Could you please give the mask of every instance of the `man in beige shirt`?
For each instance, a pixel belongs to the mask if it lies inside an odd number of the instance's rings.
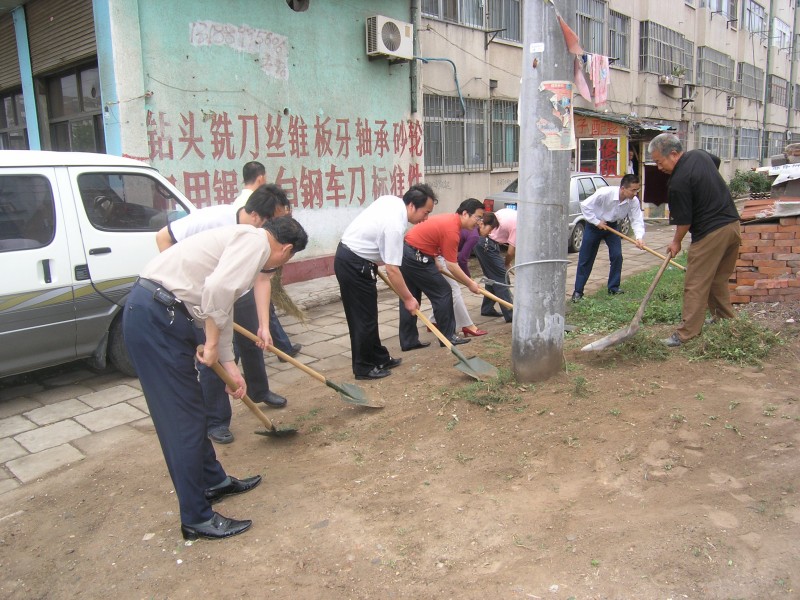
[[[281,266],[307,245],[307,235],[300,224],[288,215],[268,222],[261,228],[245,225],[235,225],[201,232],[167,249],[147,264],[130,293],[124,310],[123,331],[126,347],[139,377],[145,397],[179,501],[182,533],[185,539],[228,537],[243,532],[252,525],[252,521],[228,519],[213,511],[210,505],[228,495],[246,492],[260,483],[260,475],[243,480],[228,476],[216,458],[212,443],[207,436],[207,418],[194,360],[209,366],[219,361],[240,388],[227,392],[240,399],[246,391],[245,382],[234,362],[232,343],[234,301],[251,288],[259,272]],[[202,356],[196,355],[195,321],[205,329],[205,349]]]

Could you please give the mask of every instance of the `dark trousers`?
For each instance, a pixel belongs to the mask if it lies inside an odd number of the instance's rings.
[[[264,359],[263,351],[250,340],[238,333],[234,333],[234,339],[242,365],[248,396],[255,402],[262,402],[268,397],[269,385]],[[204,365],[199,365],[200,381],[208,413],[208,423],[209,431],[221,426],[229,427],[232,414],[230,400],[225,390],[225,384],[212,370]],[[258,333],[258,318],[253,289],[246,294],[239,298],[234,305],[234,321],[251,332]]]
[[[432,305],[437,328],[448,338],[452,338],[455,334],[455,319],[452,298],[452,289],[436,266],[434,258],[420,254],[421,260],[417,260],[418,251],[405,243],[402,264],[400,270],[411,294],[421,303],[422,292],[428,297]],[[417,327],[417,317],[406,310],[401,299],[399,306],[400,317],[399,332],[400,345],[402,349],[408,349],[419,343],[419,333]]]
[[[334,271],[340,288],[341,296],[349,331],[352,359],[352,367],[354,375],[367,375],[374,367],[387,363],[390,359],[390,354],[381,342],[379,333],[377,295],[375,264],[360,257],[340,243],[334,259]]]
[[[281,324],[276,314],[274,305],[270,302],[269,313],[269,326],[270,334],[273,340],[273,345],[280,350],[291,355],[293,351],[291,341]]]
[[[481,236],[478,243],[475,247],[475,253],[485,277],[493,281],[505,284],[506,280],[506,272],[505,263],[500,250],[499,244],[490,238]],[[513,299],[509,288],[504,285],[487,284],[485,289],[504,300],[513,304]],[[481,314],[495,310],[495,302],[485,296],[481,306]],[[513,311],[500,304],[500,309],[506,321],[512,321]]]
[[[598,250],[601,242],[605,241],[609,251],[610,267],[608,281],[608,291],[617,291],[620,285],[623,260],[621,241],[620,237],[606,230],[602,230],[590,223],[586,222],[583,240],[579,251],[578,264],[574,291],[582,294],[586,283],[589,279]],[[616,222],[606,224],[618,231],[618,226]]]
[[[196,524],[211,519],[213,512],[204,494],[205,489],[221,483],[227,475],[216,457],[213,446],[207,435],[207,417],[194,360],[197,339],[194,325],[187,315],[178,310],[171,311],[153,299],[153,294],[137,284],[132,289],[124,309],[123,330],[126,347],[137,372],[150,413],[179,502],[181,523]]]

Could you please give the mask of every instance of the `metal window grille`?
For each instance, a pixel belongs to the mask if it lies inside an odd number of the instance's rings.
[[[484,27],[484,9],[483,0],[423,0],[422,7],[422,11],[424,15],[461,24],[478,27]]]
[[[698,84],[727,91],[732,91],[733,87],[735,68],[735,63],[734,59],[725,54],[708,47],[698,47],[697,80]]]
[[[731,141],[734,137],[732,128],[722,126],[705,124],[700,124],[696,129],[696,143],[697,147],[704,149],[722,159],[731,159]]]
[[[475,171],[486,169],[486,100],[465,99],[466,115],[462,108],[460,98],[425,94],[423,100],[426,173]]]
[[[788,107],[788,82],[784,79],[780,78],[775,75],[769,75],[767,80],[768,92],[768,102],[784,107]]]
[[[767,36],[766,17],[766,12],[763,6],[752,0],[745,0],[743,12],[745,28],[751,33],[758,34],[763,38]]]
[[[771,39],[771,45],[780,49],[788,49],[791,45],[792,33],[791,26],[784,22],[778,18],[774,18],[774,29],[773,36]]]
[[[577,9],[577,33],[585,50],[590,53],[601,54],[605,54],[604,49],[605,26],[606,2],[601,0],[578,0]]]
[[[630,17],[612,10],[609,13],[609,55],[616,58],[615,66],[630,68],[630,48],[629,44],[630,36]]]
[[[792,108],[796,110],[800,111],[800,84],[794,84],[794,92]]]
[[[786,142],[784,132],[768,132],[767,137],[767,154],[765,158],[783,153],[785,148]]]
[[[693,83],[694,44],[678,32],[651,21],[645,21],[640,24],[640,43],[639,70],[662,75],[674,75],[678,73],[682,74],[686,82]]]
[[[496,36],[502,39],[519,42],[522,42],[521,21],[521,4],[519,0],[490,0],[489,5],[489,29],[504,29]]]
[[[735,18],[737,13],[736,0],[700,0],[700,8],[706,8],[713,13],[723,15],[730,18]]]
[[[28,144],[26,124],[26,119],[22,94],[18,92],[0,97],[0,149],[8,149],[21,150],[28,149]]]
[[[754,129],[741,128],[737,130],[736,145],[736,158],[743,159],[759,159],[760,139],[759,130]]]
[[[492,121],[492,168],[515,167],[519,165],[519,135],[518,112],[518,103],[514,101],[492,101],[491,105]]]
[[[744,97],[759,101],[763,100],[764,88],[764,70],[746,63],[739,63],[738,67],[737,82],[740,88],[740,94]]]

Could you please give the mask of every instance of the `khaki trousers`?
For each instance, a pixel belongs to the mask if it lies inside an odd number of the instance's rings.
[[[697,242],[691,244],[688,251],[687,271],[685,277],[682,316],[682,322],[676,332],[683,343],[701,333],[707,307],[713,318],[732,318],[736,316],[731,305],[728,282],[737,262],[741,238],[739,221],[735,221],[713,231]]]

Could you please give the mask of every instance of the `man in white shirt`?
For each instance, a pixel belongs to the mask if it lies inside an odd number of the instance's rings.
[[[351,344],[353,374],[358,379],[379,379],[390,375],[390,369],[399,365],[402,359],[393,359],[380,340],[378,324],[377,287],[377,262],[384,262],[390,282],[401,297],[405,309],[412,313],[419,309],[419,304],[407,287],[399,268],[402,263],[404,234],[408,223],[416,224],[426,220],[438,199],[428,185],[420,184],[411,187],[402,198],[387,195],[378,198],[352,221],[345,231],[336,252],[334,267],[348,324]]]
[[[608,230],[613,229],[618,231],[619,225],[625,217],[629,217],[638,248],[642,248],[645,229],[643,217],[638,197],[640,189],[640,181],[637,175],[629,174],[623,177],[619,186],[608,186],[599,189],[588,198],[581,202],[581,211],[586,220],[584,235],[580,249],[574,292],[571,299],[574,303],[582,299],[585,285],[590,276],[600,243],[604,241],[609,249],[610,268],[607,287],[609,294],[614,295],[624,293],[620,286],[623,260],[621,238]]]

